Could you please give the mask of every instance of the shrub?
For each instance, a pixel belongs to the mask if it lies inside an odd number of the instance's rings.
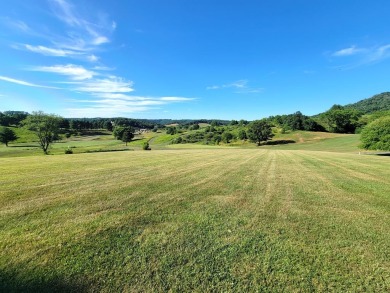
[[[390,117],[382,117],[370,123],[362,130],[361,135],[361,147],[365,149],[373,150],[377,150],[390,151]]]
[[[151,149],[148,142],[144,142],[143,145],[142,149],[143,147],[143,150],[151,150]]]
[[[73,150],[69,147],[66,149],[65,150],[65,154],[73,154]]]

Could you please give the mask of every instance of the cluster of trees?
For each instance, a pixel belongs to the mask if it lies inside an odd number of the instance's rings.
[[[3,112],[0,112],[0,126],[16,126],[20,124],[29,114],[27,112],[19,111],[7,111]]]
[[[390,92],[385,92],[380,94],[379,94],[367,99],[365,99],[355,103],[346,105],[345,108],[350,109],[354,109],[365,114],[369,114],[380,111],[386,111],[390,110]]]
[[[155,124],[148,122],[144,120],[140,120],[127,118],[86,118],[80,119],[68,118],[64,118],[60,128],[80,131],[81,130],[105,129],[113,132],[114,126],[126,126],[141,129],[141,128],[146,129],[152,129],[155,125]]]
[[[272,126],[266,118],[261,120],[257,120],[250,123],[243,120],[241,123],[234,120],[227,126],[222,126],[210,125],[200,130],[183,135],[176,138],[171,142],[176,143],[193,143],[202,142],[206,144],[219,144],[220,142],[229,143],[233,140],[239,139],[240,140],[249,140],[258,144],[259,145],[263,142],[268,140],[273,137]],[[184,131],[178,127],[169,127],[166,132],[170,134],[180,133]],[[236,125],[241,127],[237,128]]]
[[[340,105],[334,105],[327,111],[317,116],[318,121],[320,121],[324,126],[326,131],[337,133],[354,133],[363,126],[364,126],[360,119],[363,115],[363,112],[357,110],[352,108],[347,108]]]
[[[325,130],[323,126],[319,124],[313,119],[308,116],[304,115],[299,111],[295,112],[295,113],[286,115],[282,115],[270,116],[267,120],[274,126],[279,127],[284,131],[282,132],[292,130],[321,131]]]

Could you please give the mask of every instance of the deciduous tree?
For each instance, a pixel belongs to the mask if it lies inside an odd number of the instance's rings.
[[[129,142],[133,139],[134,135],[131,131],[130,129],[125,129],[125,131],[123,133],[122,137],[122,141],[126,143],[126,147],[128,142]]]
[[[48,150],[50,146],[54,141],[58,139],[58,134],[60,127],[61,117],[51,114],[46,114],[41,111],[37,111],[39,112],[34,112],[26,118],[23,122],[24,126],[28,129],[36,134],[38,138],[39,144],[44,153],[48,155]]]
[[[270,125],[267,121],[263,119],[264,120],[257,120],[250,123],[247,135],[252,142],[256,142],[259,147],[262,141],[266,141],[273,137],[273,135],[272,130]]]
[[[389,116],[383,117],[376,120],[370,123],[362,130],[361,135],[361,147],[365,149],[373,150],[377,150],[390,151],[390,118]]]

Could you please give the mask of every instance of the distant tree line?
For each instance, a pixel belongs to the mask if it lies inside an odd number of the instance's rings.
[[[348,109],[354,109],[364,113],[365,114],[369,114],[380,111],[386,111],[390,110],[390,92],[385,92],[380,94],[379,94],[367,99],[362,100],[352,104],[349,104],[345,106],[344,107]]]
[[[285,115],[281,115],[271,116],[266,120],[273,126],[281,128],[283,132],[291,130],[293,131],[297,130],[316,131],[325,131],[324,127],[315,121],[315,120],[308,116],[304,115],[299,111],[295,112],[296,113]]]
[[[16,126],[20,125],[21,121],[23,121],[29,114],[29,113],[22,111],[3,111],[5,112],[0,112],[0,126]]]

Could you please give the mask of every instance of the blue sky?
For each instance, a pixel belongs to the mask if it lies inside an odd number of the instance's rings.
[[[390,62],[390,42],[388,14],[390,10],[390,0],[365,1],[357,0],[240,0],[114,0],[12,0],[0,2],[0,111],[11,110],[35,111],[39,110],[67,117],[83,117],[184,118],[248,119],[252,120],[278,114],[288,114],[299,110],[308,116],[327,110],[334,104],[347,104],[389,90]]]

